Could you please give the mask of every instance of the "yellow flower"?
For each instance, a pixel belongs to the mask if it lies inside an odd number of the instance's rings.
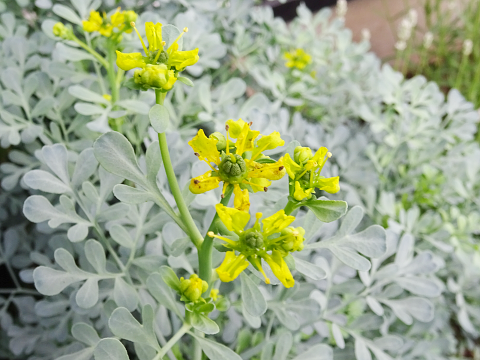
[[[197,134],[189,143],[200,160],[204,161],[211,167],[211,171],[192,179],[189,187],[191,192],[198,194],[218,187],[220,182],[224,183],[223,192],[230,183],[234,186],[234,207],[248,212],[250,202],[247,186],[251,187],[252,191],[266,191],[272,180],[280,180],[286,172],[283,163],[283,158],[269,163],[261,163],[257,162],[263,151],[272,149],[285,144],[277,131],[267,136],[263,136],[255,142],[260,133],[250,129],[250,124],[240,119],[236,121],[230,120],[226,122],[227,137],[224,150],[220,152],[217,145],[219,141],[219,134],[215,133],[207,138],[203,130],[199,130]],[[229,140],[228,135],[237,141],[234,143]],[[230,143],[234,145],[234,153],[230,149]],[[250,152],[251,158],[246,158],[246,152]]]
[[[180,278],[180,291],[182,301],[187,301],[196,302],[201,296],[201,294],[208,290],[208,283],[199,278],[197,274],[192,274],[189,279]]]
[[[142,44],[145,53],[144,57],[140,52],[132,53],[123,53],[116,50],[117,58],[116,63],[118,67],[126,71],[136,68],[142,68],[142,70],[135,70],[134,82],[141,85],[145,88],[157,88],[166,91],[170,90],[176,81],[178,71],[182,71],[185,67],[195,64],[198,60],[198,48],[190,51],[179,51],[178,40],[189,30],[185,27],[182,32],[166,50],[164,49],[165,43],[162,38],[162,23],[145,22],[145,30],[148,43],[148,49],[133,22],[130,24],[136,32]]]
[[[283,209],[262,220],[260,226],[261,213],[256,213],[256,221],[252,228],[244,230],[251,216],[243,211],[226,207],[222,204],[216,204],[217,214],[228,230],[232,231],[238,236],[238,240],[234,240],[209,232],[208,236],[217,238],[225,242],[224,246],[232,250],[226,253],[224,261],[216,270],[221,280],[227,282],[234,280],[247,267],[249,262],[264,275],[266,284],[270,284],[270,280],[266,275],[262,266],[262,259],[267,262],[275,275],[285,287],[292,287],[295,282],[283,258],[290,252],[302,250],[303,246],[303,236],[305,232],[302,228],[295,228],[288,226],[294,221],[296,217],[286,215]],[[239,252],[237,256],[235,251]]]
[[[111,37],[115,28],[118,30],[117,35],[118,36],[123,32],[131,33],[132,29],[129,22],[136,20],[137,14],[132,11],[120,11],[120,8],[117,8],[116,12],[109,17],[104,11],[103,18],[98,11],[91,10],[88,20],[82,21],[84,31],[89,32],[99,32],[103,36],[107,37]]]
[[[220,266],[216,270],[217,273],[221,281],[228,282],[232,281],[239,276],[241,272],[247,268],[249,263],[245,260],[245,256],[241,254],[238,256],[235,255],[235,250],[226,252],[224,260]]]
[[[217,289],[212,289],[210,293],[210,296],[209,296],[215,303],[218,299],[219,295],[219,290]]]
[[[284,165],[289,176],[292,181],[291,195],[298,201],[309,199],[316,188],[333,194],[340,190],[339,183],[339,177],[326,178],[320,175],[322,169],[326,162],[332,155],[327,148],[322,147],[313,155],[309,148],[298,146],[294,152],[294,160],[287,153],[284,158]]]
[[[301,70],[305,68],[311,61],[311,56],[306,53],[303,49],[296,49],[296,50],[289,52],[284,53],[284,58],[287,60],[285,64],[286,67],[291,68],[295,67]]]

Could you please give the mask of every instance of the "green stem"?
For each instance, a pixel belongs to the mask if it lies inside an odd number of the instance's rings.
[[[167,353],[181,338],[191,327],[191,325],[186,323],[184,323],[180,329],[179,329],[175,335],[173,335],[171,339],[166,343],[164,347],[162,347],[161,351],[157,353],[157,354],[153,360],[161,360]]]
[[[92,55],[108,70],[109,66],[108,62],[97,52],[90,47],[86,44],[80,40],[75,36],[71,39],[74,41],[84,49]]]
[[[286,215],[290,215],[298,206],[298,204],[296,202],[289,200],[287,204],[284,209]]]
[[[199,341],[196,339],[195,338],[194,345],[193,360],[202,360],[202,354],[203,354]],[[204,337],[205,336],[204,333],[202,333],[198,331],[196,331],[196,335],[200,337]]]
[[[213,240],[214,239],[207,235],[209,231],[215,231],[217,222],[220,221],[218,214],[216,213],[213,219],[205,237],[202,245],[198,252],[199,268],[199,277],[210,285],[212,276],[212,260]],[[228,205],[229,200],[233,192],[233,186],[229,185],[225,191],[224,197],[220,203],[224,205]]]
[[[168,148],[166,133],[159,133],[158,137],[161,154],[163,161],[165,170],[170,187],[172,193],[176,202],[181,217],[187,229],[189,237],[198,249],[202,246],[203,238],[196,225],[183,198],[182,193],[178,184],[172,164]],[[164,101],[166,94],[159,91],[160,90],[155,90],[156,96],[156,103],[162,105]]]
[[[107,69],[108,80],[109,80],[111,91],[112,103],[114,103],[118,101],[119,95],[119,88],[117,85],[117,80],[114,63],[115,61],[115,47],[110,43],[109,42],[108,47],[107,57],[109,65]]]
[[[100,86],[102,93],[105,94],[107,93],[105,85],[103,76],[102,76],[100,68],[98,63],[97,62],[93,62],[93,64],[97,77],[98,82]],[[88,33],[85,33],[85,37],[87,42],[88,47],[92,48],[92,46],[90,36]]]
[[[459,71],[456,78],[454,88],[457,88],[455,89],[460,90],[460,86],[461,86],[467,64],[468,56],[467,56],[464,54],[463,54],[461,62]]]
[[[109,41],[107,45],[107,57],[109,65],[107,69],[107,75],[111,91],[111,102],[113,105],[113,109],[115,109],[115,104],[119,99],[119,87],[118,76],[124,75],[120,73],[123,71],[119,69],[118,75],[115,70],[115,58],[116,60],[115,51],[115,43]],[[123,122],[123,117],[119,117],[121,118],[111,119],[111,125],[114,131],[122,132],[121,130]]]

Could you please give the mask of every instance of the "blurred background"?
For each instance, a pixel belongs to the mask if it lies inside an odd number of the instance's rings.
[[[446,94],[451,88],[457,88],[476,108],[480,106],[480,1],[476,0],[353,0],[347,1],[315,0],[304,2],[310,9],[315,11],[330,5],[334,11],[344,12],[345,24],[352,32],[353,40],[358,41],[367,38],[371,43],[371,50],[385,62],[389,62],[395,69],[410,77],[421,74],[429,80],[437,82]],[[275,14],[289,20],[295,16],[295,9],[301,1],[266,1],[274,8]]]

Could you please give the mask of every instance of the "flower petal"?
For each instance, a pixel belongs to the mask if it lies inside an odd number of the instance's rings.
[[[279,132],[276,131],[271,133],[271,134],[266,136],[262,136],[262,138],[258,140],[256,146],[264,151],[265,150],[271,150],[276,148],[277,147],[282,146],[286,143],[285,142],[280,136]]]
[[[209,171],[204,174],[200,176],[193,178],[190,183],[189,188],[192,193],[197,194],[203,193],[210,190],[214,189],[218,187],[220,182],[220,178],[216,176],[212,176],[212,171]]]
[[[220,266],[216,270],[219,277],[222,282],[228,282],[232,281],[238,277],[242,271],[243,271],[247,268],[249,264],[247,260],[245,260],[245,255],[241,254],[237,256],[235,254],[235,250],[226,252],[224,260]]]
[[[247,166],[248,170],[248,178],[265,178],[271,180],[279,180],[285,175],[286,171],[283,161],[283,158],[280,158],[278,162],[272,163],[260,164],[254,161],[246,161]]]
[[[250,205],[249,198],[249,194],[247,189],[242,190],[238,184],[235,184],[233,194],[234,192],[234,207],[239,210],[248,212]]]
[[[241,119],[239,119],[235,121],[231,119],[227,120],[226,124],[228,127],[228,133],[230,137],[235,139],[239,137],[244,127],[247,123]]]
[[[266,254],[263,257],[270,267],[275,276],[279,279],[286,288],[289,288],[293,286],[295,282],[291,273],[286,263],[282,257],[280,252],[277,250],[273,250],[271,255]]]
[[[250,181],[249,182],[253,191],[253,192],[266,191],[266,187],[267,188],[271,185],[271,181],[267,180],[269,179],[261,178],[252,178],[248,180]]]
[[[313,157],[312,160],[316,162],[321,165],[323,165],[326,160],[325,158],[326,154],[327,156],[328,150],[326,147],[322,147],[320,148],[319,148]]]
[[[295,188],[293,197],[298,201],[302,201],[303,200],[311,197],[311,194],[314,190],[314,188],[303,189],[298,181],[296,181],[295,184]]]
[[[198,47],[197,49],[186,51],[175,51],[169,56],[168,63],[169,67],[174,65],[178,71],[188,66],[195,64],[199,60],[198,51]]]
[[[162,43],[162,24],[160,23],[146,22],[145,25],[145,29],[147,40],[149,44],[149,50],[150,52],[154,52],[161,48],[163,48]]]
[[[242,130],[238,136],[237,140],[235,144],[236,148],[236,154],[241,155],[246,151],[250,151],[254,149],[254,142],[256,138],[260,133],[259,131],[255,131],[251,130],[249,124],[245,123]]]
[[[303,168],[292,159],[288,153],[284,155],[284,165],[286,169],[286,171],[289,175],[290,178],[294,179],[297,175],[303,171]]]
[[[130,70],[134,68],[143,68],[147,65],[146,64],[141,53],[121,53],[121,52],[117,50],[116,53],[117,56],[116,63],[119,68],[126,71]]]
[[[268,237],[270,235],[274,233],[279,232],[291,224],[296,218],[293,216],[286,215],[283,209],[268,217],[262,220],[264,237]]]
[[[125,21],[125,17],[124,12],[121,12],[117,9],[115,13],[111,15],[110,19],[113,27],[118,27],[122,25]]]
[[[222,204],[217,204],[215,207],[218,215],[221,220],[229,231],[233,231],[237,233],[243,232],[244,229],[248,222],[250,218],[250,213],[242,211],[232,208],[227,207]]]
[[[338,177],[333,177],[329,178],[319,179],[315,181],[314,185],[321,190],[325,191],[332,194],[336,193],[340,190],[339,181],[339,177],[337,176]]]
[[[220,164],[220,154],[216,146],[218,140],[214,138],[207,138],[204,133],[203,129],[200,129],[195,137],[188,143],[199,156],[199,160],[205,160],[209,163],[213,162],[218,165]]]

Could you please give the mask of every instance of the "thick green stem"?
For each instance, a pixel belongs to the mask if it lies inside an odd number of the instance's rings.
[[[196,225],[183,198],[181,190],[178,184],[169,153],[166,135],[165,133],[159,133],[158,136],[159,144],[165,170],[170,188],[175,200],[181,217],[187,229],[189,237],[199,250],[203,242],[203,238]],[[163,93],[158,90],[155,90],[157,104],[163,105],[166,93]]]
[[[199,277],[210,285],[211,280],[212,276],[212,260],[213,240],[214,239],[207,235],[209,231],[215,231],[217,222],[220,221],[217,212],[213,219],[205,237],[202,245],[198,252],[199,268]],[[233,191],[233,186],[229,185],[225,191],[224,196],[220,203],[226,206],[228,203]]]
[[[289,200],[287,204],[284,209],[286,215],[289,215],[297,208],[298,204],[296,202]]]

